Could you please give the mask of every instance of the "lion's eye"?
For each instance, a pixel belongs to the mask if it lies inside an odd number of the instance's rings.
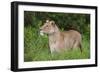
[[[49,25],[45,26],[48,27],[48,26]]]

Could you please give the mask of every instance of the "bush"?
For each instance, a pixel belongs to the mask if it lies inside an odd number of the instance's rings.
[[[90,44],[89,39],[87,40],[86,36],[88,35],[83,35],[82,47],[83,51],[82,54],[79,49],[77,50],[73,50],[61,53],[62,54],[57,54],[51,55],[48,43],[48,39],[47,35],[41,36],[39,34],[38,29],[34,28],[35,27],[27,26],[29,27],[25,27],[24,30],[24,61],[40,61],[55,60],[63,60],[67,59],[65,60],[69,59],[67,60],[72,59],[85,59],[90,58]]]

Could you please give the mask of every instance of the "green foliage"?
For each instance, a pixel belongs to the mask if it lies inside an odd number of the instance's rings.
[[[48,39],[47,35],[43,36],[40,36],[39,33],[36,28],[29,26],[27,27],[25,27],[24,30],[24,37],[25,35],[24,40],[25,38],[24,45],[24,49],[25,47],[24,52],[24,61],[39,61],[54,60],[63,60],[67,59],[65,60],[69,59],[67,60],[72,59],[83,59],[90,58],[90,50],[89,47],[90,49],[89,45],[90,46],[89,42],[89,38],[88,41],[85,35],[83,37],[82,47],[83,51],[82,54],[79,49],[77,50],[73,50],[64,52],[60,54],[57,54],[51,55],[50,50],[48,44]]]
[[[84,33],[88,31],[89,30],[90,20],[90,15],[88,14],[84,14],[70,13],[60,13],[46,12],[37,12],[25,11],[24,14],[25,26],[31,25],[32,26],[36,28],[38,23],[39,25],[37,26],[43,25],[43,23],[47,20],[45,19],[54,20],[57,25],[57,27],[58,25],[61,30],[63,28],[65,30],[74,29],[80,31],[82,33]]]
[[[39,61],[56,60],[63,60],[67,59],[65,60],[74,59],[85,59],[90,58],[90,41],[89,43],[90,37],[90,15],[88,14],[82,14],[66,13],[58,13],[42,12],[35,12],[25,11],[24,14],[24,61]],[[47,35],[41,36],[40,36],[39,32],[39,28],[42,26],[46,19],[54,20],[57,25],[60,29],[61,31],[70,30],[68,29],[73,29],[77,30],[82,33],[82,46],[83,52],[81,53],[79,49],[77,50],[66,51],[60,54],[57,54],[51,55],[50,50],[48,43],[48,37]]]
[[[39,55],[41,54],[39,53],[43,50],[47,50],[48,48],[48,37],[46,35],[42,37],[42,36],[39,35],[39,31],[37,29],[30,26],[26,27],[24,29],[24,46],[25,50],[24,51],[25,55],[24,56],[25,60],[29,61],[34,60],[31,58]],[[42,42],[43,41],[45,42]],[[34,59],[35,59],[35,58],[34,57]]]

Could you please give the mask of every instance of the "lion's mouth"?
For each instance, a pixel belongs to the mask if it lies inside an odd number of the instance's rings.
[[[43,36],[44,35],[43,31],[40,31],[40,35]]]

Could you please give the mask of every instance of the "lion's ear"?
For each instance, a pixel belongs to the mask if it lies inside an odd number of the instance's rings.
[[[50,20],[46,20],[46,23],[50,22],[48,21]]]
[[[55,26],[55,22],[54,21],[50,21],[50,25],[51,23],[54,27]]]

